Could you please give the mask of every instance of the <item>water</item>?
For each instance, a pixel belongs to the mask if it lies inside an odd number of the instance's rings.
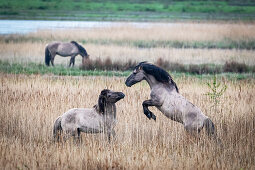
[[[0,34],[24,34],[37,31],[37,30],[42,29],[61,29],[80,28],[84,29],[99,28],[109,27],[118,26],[124,26],[128,23],[122,22],[105,22],[99,21],[101,22],[95,21],[54,21],[34,20],[0,20]],[[128,22],[129,25],[137,27],[148,27],[152,25],[156,25],[156,23],[151,23],[145,22],[147,23],[139,22]]]
[[[116,26],[120,23],[109,22],[105,22],[87,21],[50,21],[32,20],[0,20],[0,34],[24,34],[37,31],[37,30],[42,29],[59,29],[78,28],[86,28],[105,27]]]

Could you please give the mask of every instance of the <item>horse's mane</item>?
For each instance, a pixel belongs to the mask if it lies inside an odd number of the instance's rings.
[[[163,69],[152,64],[146,62],[142,62],[140,63],[135,67],[137,68],[142,67],[142,68],[145,72],[146,73],[151,75],[154,76],[157,81],[167,84],[169,83],[175,87],[177,92],[179,92],[178,88],[176,84],[173,80],[169,73],[167,72]]]
[[[84,49],[86,48],[84,48],[75,41],[71,41],[70,43],[74,44],[76,47],[77,45],[77,47],[79,50],[80,51],[86,55],[88,55],[86,50]]]

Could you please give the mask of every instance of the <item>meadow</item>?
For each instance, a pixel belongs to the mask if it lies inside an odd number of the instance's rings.
[[[142,110],[142,102],[149,97],[149,86],[144,82],[128,89],[124,84],[125,78],[113,77],[86,77],[25,75],[5,74],[1,73],[0,124],[0,164],[3,169],[107,169],[154,169],[158,168],[163,169],[255,169],[255,152],[254,148],[255,140],[254,132],[255,124],[254,112],[255,100],[253,96],[255,87],[254,79],[235,81],[237,80],[218,79],[229,87],[222,97],[217,110],[211,108],[213,102],[204,94],[210,90],[205,83],[211,81],[188,77],[174,78],[183,96],[201,108],[203,112],[213,120],[217,128],[217,133],[223,142],[223,147],[210,140],[203,131],[199,137],[194,137],[186,133],[182,125],[168,119],[160,112],[154,108],[150,108],[157,115],[157,122],[147,119]],[[60,115],[71,108],[82,107],[93,107],[97,102],[99,93],[104,87],[117,91],[121,91],[127,95],[123,100],[117,103],[117,113],[116,140],[108,144],[101,135],[82,134],[83,142],[75,145],[71,139],[63,143],[54,143],[52,139],[52,131],[54,120]]]
[[[254,31],[255,27],[254,23],[245,23],[241,22],[235,23],[211,22],[207,23],[191,22],[187,23],[174,23],[172,24],[156,23],[149,26],[140,28],[127,23],[123,23],[119,26],[106,28],[84,29],[62,30],[38,30],[37,32],[23,35],[12,35],[0,36],[0,48],[1,60],[4,61],[19,63],[44,63],[44,52],[46,44],[55,41],[64,41],[66,42],[74,40],[82,44],[90,55],[91,60],[98,58],[102,60],[109,58],[113,61],[127,62],[129,60],[133,60],[138,62],[143,61],[155,62],[160,58],[173,63],[192,64],[223,64],[227,61],[233,61],[250,65],[254,65],[255,33]],[[69,59],[61,57],[56,57],[55,60],[56,64],[68,65]],[[82,64],[81,59],[78,55],[76,64]]]
[[[255,87],[254,67],[255,63],[254,53],[255,45],[255,26],[253,22],[191,22],[174,23],[170,25],[162,23],[156,23],[148,27],[135,27],[130,24],[107,28],[60,30],[40,30],[36,32],[22,35],[0,35],[0,42],[0,163],[0,167],[5,169],[149,169],[255,169],[255,138],[254,134],[255,124],[255,101],[254,97]],[[130,74],[132,70],[120,71],[94,68],[93,70],[82,70],[82,60],[80,56],[76,56],[76,64],[74,68],[68,68],[69,58],[56,56],[55,61],[56,67],[45,67],[44,62],[44,51],[46,44],[52,41],[69,41],[75,40],[84,46],[90,55],[90,60],[104,62],[108,60],[122,64],[131,61],[137,62],[146,61],[157,64],[162,58],[165,64],[192,66],[200,66],[207,64],[216,69],[221,68],[227,62],[234,62],[248,67],[247,72],[237,73],[224,72],[216,75],[217,81],[228,88],[223,95],[217,108],[213,108],[213,101],[205,94],[210,91],[206,83],[212,83],[213,73],[201,73],[179,72],[170,68],[169,72],[180,89],[180,93],[197,106],[215,123],[218,136],[222,141],[223,147],[207,137],[203,130],[197,138],[186,133],[182,125],[168,119],[154,107],[150,108],[157,115],[157,121],[148,120],[142,111],[142,102],[149,98],[149,86],[144,82],[129,88],[124,85],[125,78]],[[103,135],[82,134],[83,142],[79,144],[73,143],[72,139],[65,142],[54,143],[52,139],[52,130],[55,119],[69,109],[77,107],[92,107],[96,104],[101,90],[106,88],[125,93],[126,97],[117,104],[117,113],[116,140],[110,143],[104,140]]]
[[[202,1],[196,0],[192,1],[184,0],[175,0],[171,1],[161,0],[156,1],[152,0],[134,0],[130,1],[118,0],[119,1],[113,0],[106,1],[100,0],[94,1],[86,0],[88,1],[68,0],[54,0],[50,1],[46,0],[26,0],[25,2],[17,0],[10,1],[0,1],[0,18],[25,19],[43,19],[82,20],[106,20],[148,21],[166,21],[180,19],[186,20],[193,19],[207,20],[208,19],[215,20],[219,19],[240,20],[251,20],[254,18],[255,6],[254,2],[250,0],[240,1],[236,0],[230,1],[226,0],[216,1]]]

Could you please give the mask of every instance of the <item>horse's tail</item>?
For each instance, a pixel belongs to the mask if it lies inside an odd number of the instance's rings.
[[[58,139],[56,140],[59,141],[59,132],[63,131],[62,130],[61,123],[62,117],[61,116],[57,118],[54,124],[53,131],[53,136],[54,140]]]
[[[48,67],[50,64],[51,56],[50,52],[48,48],[48,45],[45,49],[45,63]]]
[[[207,132],[208,136],[214,136],[215,134],[215,126],[213,122],[212,123],[211,119],[208,118],[204,120],[204,125]]]

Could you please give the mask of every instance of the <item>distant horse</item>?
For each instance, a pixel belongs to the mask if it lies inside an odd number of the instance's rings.
[[[126,96],[121,92],[114,92],[107,89],[103,89],[99,95],[98,104],[91,108],[73,108],[66,112],[61,116],[57,118],[54,124],[53,133],[54,139],[59,141],[59,132],[63,131],[65,134],[69,134],[80,139],[80,132],[89,133],[103,133],[107,134],[108,140],[110,141],[111,136],[115,136],[114,128],[116,124],[116,107],[115,103],[121,99],[122,99]]]
[[[56,55],[59,55],[64,57],[71,56],[69,67],[72,65],[74,66],[75,62],[75,58],[79,53],[82,57],[83,58],[89,58],[89,56],[84,48],[76,42],[74,41],[72,41],[67,43],[57,42],[53,42],[47,45],[45,49],[45,63],[48,67],[50,65],[50,61],[53,67],[54,65],[54,59]]]
[[[194,105],[186,99],[180,94],[177,86],[170,75],[164,70],[154,65],[144,62],[140,62],[135,68],[132,74],[127,78],[126,83],[125,81],[126,86],[130,87],[135,84],[145,79],[149,85],[151,89],[150,99],[143,102],[143,106],[144,114],[150,119],[156,120],[156,116],[147,108],[150,106],[154,106],[158,108],[164,115],[172,120],[176,121],[183,124],[185,129],[189,132],[193,133],[194,132],[199,132],[205,126],[208,136],[215,136],[215,127],[213,122],[206,116],[202,112],[198,107]]]

